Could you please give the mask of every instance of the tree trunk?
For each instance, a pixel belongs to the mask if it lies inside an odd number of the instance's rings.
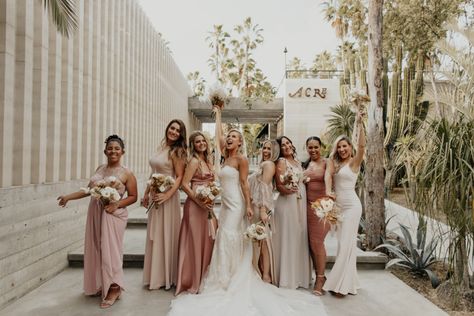
[[[383,71],[382,48],[382,16],[383,0],[370,0],[369,4],[368,25],[368,81],[369,95],[371,99],[368,112],[367,149],[365,177],[365,203],[366,231],[368,248],[372,249],[381,243],[385,233],[384,181],[384,170],[383,165],[384,149],[383,145],[384,139],[383,100],[383,83],[382,79]]]

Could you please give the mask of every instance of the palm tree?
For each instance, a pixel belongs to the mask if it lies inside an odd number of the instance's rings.
[[[348,104],[341,104],[329,108],[332,113],[329,117],[328,122],[328,127],[326,134],[327,140],[331,145],[339,135],[345,135],[351,138],[353,130],[355,117],[355,113],[353,112]]]
[[[43,0],[44,8],[49,10],[53,22],[56,26],[58,31],[63,35],[67,37],[70,35],[73,30],[77,29],[78,24],[78,20],[77,15],[75,11],[75,4],[73,0]]]

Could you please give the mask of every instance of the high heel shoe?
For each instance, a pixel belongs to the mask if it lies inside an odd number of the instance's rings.
[[[120,300],[121,292],[120,288],[118,294],[110,299],[103,299],[100,304],[100,308],[105,309],[110,307],[117,301],[115,300]]]
[[[317,296],[321,296],[325,294],[325,292],[322,288],[327,279],[325,275],[317,275],[316,278],[315,284],[313,289],[312,292],[314,294]],[[318,279],[323,279],[323,281],[321,285],[321,290],[317,290],[316,287],[318,284]]]

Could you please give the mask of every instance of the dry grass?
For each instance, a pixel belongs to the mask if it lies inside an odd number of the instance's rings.
[[[408,270],[402,267],[393,266],[388,270],[409,286],[429,300],[450,315],[457,316],[464,316],[473,315],[474,311],[469,309],[469,304],[465,299],[461,299],[461,303],[454,306],[452,306],[451,302],[447,299],[440,297],[437,289],[433,289],[429,280],[428,277],[422,277],[414,275]],[[437,274],[440,280],[444,280],[447,272],[446,264],[438,263],[432,266],[432,270]]]

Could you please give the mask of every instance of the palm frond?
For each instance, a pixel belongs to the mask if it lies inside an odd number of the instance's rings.
[[[75,4],[73,0],[43,0],[43,2],[45,9],[49,9],[50,15],[59,32],[68,38],[73,30],[77,29],[78,23],[78,19],[75,10],[76,9]]]

